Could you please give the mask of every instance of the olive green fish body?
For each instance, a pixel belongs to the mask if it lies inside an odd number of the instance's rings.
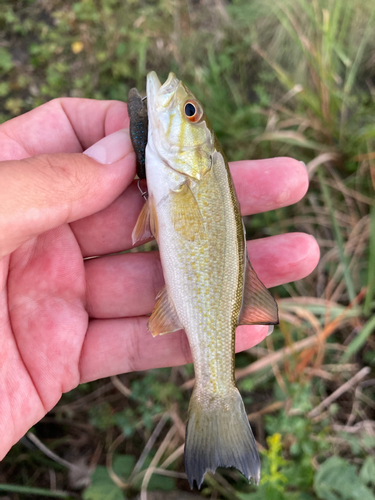
[[[236,467],[249,479],[259,482],[260,466],[256,446],[241,397],[235,385],[234,374],[234,354],[235,328],[242,323],[277,323],[277,306],[252,269],[247,257],[243,224],[228,165],[200,104],[189,90],[171,73],[162,87],[155,73],[149,73],[147,85],[149,132],[146,153],[146,164],[149,199],[137,225],[148,224],[157,239],[166,284],[159,296],[148,326],[153,335],[164,334],[184,328],[190,344],[195,369],[196,383],[190,404],[185,447],[185,467],[191,487],[196,480],[199,488],[208,469],[214,471],[218,466]],[[133,235],[136,239],[141,232],[137,226]]]

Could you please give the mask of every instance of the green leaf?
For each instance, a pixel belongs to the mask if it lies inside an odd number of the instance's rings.
[[[126,478],[129,476],[133,469],[135,464],[135,456],[131,455],[117,455],[114,457],[113,464],[113,469],[116,474],[121,477]]]
[[[375,458],[371,456],[369,456],[365,461],[360,471],[360,477],[365,484],[375,486]]]
[[[126,497],[123,492],[112,480],[109,475],[106,467],[102,466],[97,466],[92,476],[92,483],[89,487],[85,489],[82,496],[84,500],[124,500]]]
[[[0,82],[0,97],[3,97],[7,95],[9,91],[10,86],[8,82]]]
[[[375,497],[369,488],[368,489],[358,475],[356,467],[339,457],[333,456],[324,462],[317,471],[314,482],[314,487],[318,497],[322,500],[375,500]]]
[[[3,70],[4,72],[8,72],[13,66],[12,58],[11,55],[5,47],[0,47],[0,70]]]
[[[239,494],[238,497],[242,500],[285,500],[286,498],[282,491],[273,485],[267,484],[269,485],[262,485],[257,488],[256,492],[247,494]],[[296,497],[288,494],[288,500],[294,499]]]
[[[91,485],[84,491],[82,496],[84,500],[123,500],[126,498],[120,488],[118,488],[113,482],[111,487],[105,484],[97,485]]]
[[[156,490],[171,491],[175,489],[176,487],[176,482],[174,478],[157,474],[154,473],[151,478],[148,487],[149,491]]]

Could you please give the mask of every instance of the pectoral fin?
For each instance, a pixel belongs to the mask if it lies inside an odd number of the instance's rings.
[[[278,324],[278,307],[275,300],[267,289],[259,279],[256,273],[252,267],[250,261],[247,256],[246,263],[245,280],[243,301],[238,323],[239,325],[260,324],[267,324],[271,325]]]
[[[170,194],[171,220],[175,230],[179,234],[185,239],[189,241],[195,241],[204,238],[206,232],[203,218],[199,209],[198,203],[195,198],[193,193],[187,183],[184,183],[179,190],[173,191]]]
[[[174,305],[169,296],[169,295],[165,285],[158,294],[156,304],[147,325],[149,330],[153,336],[162,335],[182,329],[183,327],[180,322],[175,309]]]
[[[154,236],[157,240],[158,226],[156,213],[154,205],[151,197],[145,203],[140,213],[137,221],[132,233],[132,242],[134,246],[138,241],[143,241],[150,238]]]

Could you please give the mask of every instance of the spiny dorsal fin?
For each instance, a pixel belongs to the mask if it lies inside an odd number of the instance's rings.
[[[156,212],[153,201],[150,197],[145,203],[140,213],[135,226],[132,233],[132,242],[134,246],[138,241],[143,241],[152,237],[153,235],[157,240],[158,230],[158,226]]]
[[[278,307],[275,300],[267,289],[259,279],[256,273],[252,267],[249,259],[247,255],[246,262],[245,280],[243,301],[238,323],[239,325],[260,324],[278,324]]]
[[[169,296],[169,295],[165,285],[157,296],[157,301],[151,316],[148,322],[148,329],[153,336],[162,335],[182,329],[183,327],[180,322],[175,309],[174,305]]]
[[[205,237],[206,231],[204,221],[193,193],[187,183],[183,183],[178,191],[172,191],[170,194],[171,220],[175,231],[185,239],[189,241],[196,241]]]

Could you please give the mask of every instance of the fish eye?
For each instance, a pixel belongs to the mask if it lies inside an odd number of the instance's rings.
[[[196,113],[196,108],[193,103],[189,102],[185,104],[185,113],[188,118],[189,118],[193,117]]]
[[[188,101],[185,105],[184,110],[186,117],[192,122],[196,122],[200,120],[202,116],[202,113],[200,108],[198,104],[192,101]]]

